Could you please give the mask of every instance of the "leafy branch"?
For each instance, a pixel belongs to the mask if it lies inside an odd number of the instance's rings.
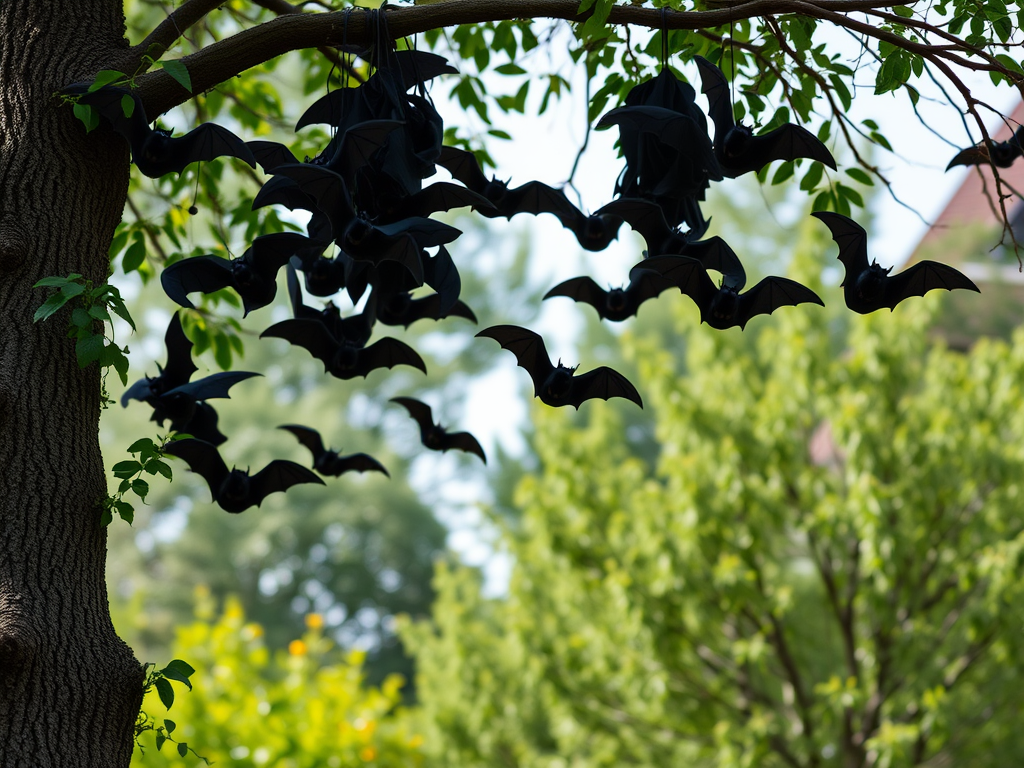
[[[173,704],[175,695],[171,680],[185,685],[191,692],[192,685],[189,679],[196,671],[192,666],[179,659],[174,659],[161,670],[155,669],[155,664],[149,662],[145,666],[147,671],[143,689],[143,696],[155,689],[162,703],[169,710]],[[162,719],[162,725],[154,725],[154,720],[144,709],[139,713],[135,726],[134,737],[140,751],[144,751],[140,738],[142,734],[148,731],[154,731],[156,747],[159,752],[167,741],[175,744],[179,756],[183,758],[190,752],[209,766],[213,763],[199,754],[185,742],[178,742],[171,735],[178,725],[171,719]]]
[[[128,447],[128,452],[133,455],[138,454],[138,458],[119,462],[112,467],[114,475],[121,480],[118,489],[113,496],[104,498],[101,525],[106,526],[112,522],[114,512],[131,525],[134,518],[134,507],[123,498],[130,492],[136,494],[144,504],[149,490],[149,483],[141,477],[144,473],[153,476],[160,474],[168,480],[172,480],[172,468],[162,460],[164,456],[162,446],[168,441],[158,436],[159,444],[148,438],[141,438]],[[174,435],[170,440],[178,438]]]

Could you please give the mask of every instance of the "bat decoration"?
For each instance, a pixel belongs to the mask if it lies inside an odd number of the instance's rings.
[[[191,358],[192,343],[184,334],[178,314],[174,313],[165,332],[165,345],[167,352],[167,365],[161,369],[158,364],[159,374],[154,377],[147,376],[137,381],[123,393],[121,400],[122,407],[126,407],[130,399],[148,401],[182,385],[187,384],[193,373],[198,370]]]
[[[383,325],[408,327],[417,320],[426,319],[438,320],[450,317],[461,317],[469,320],[475,324],[477,320],[476,316],[466,304],[458,300],[452,308],[447,311],[442,310],[440,295],[436,293],[420,298],[413,298],[410,292],[395,292],[381,295],[377,302],[376,317]]]
[[[453,449],[475,454],[486,464],[485,454],[480,444],[474,436],[467,432],[458,432],[450,433],[439,424],[434,424],[431,407],[417,399],[406,397],[396,397],[389,400],[404,407],[419,426],[422,444],[430,450],[444,452]]]
[[[324,481],[310,470],[294,462],[283,460],[274,460],[256,474],[235,468],[229,470],[215,446],[203,440],[187,438],[167,443],[163,448],[164,453],[181,458],[187,463],[192,471],[202,476],[209,486],[213,501],[229,513],[237,514],[253,506],[260,506],[263,500],[272,493],[285,491],[296,484],[313,483],[324,485]]]
[[[695,56],[702,83],[702,92],[709,100],[709,113],[715,126],[714,151],[723,175],[732,179],[749,172],[756,172],[773,161],[778,160],[792,161],[798,158],[807,158],[820,162],[834,170],[836,166],[833,156],[820,140],[803,127],[788,123],[766,133],[755,136],[751,128],[735,122],[728,80],[719,68],[701,56]]]
[[[986,143],[982,142],[972,147],[962,150],[954,156],[945,169],[947,171],[958,165],[981,165],[990,163],[999,168],[1009,168],[1016,160],[1024,154],[1024,125],[1017,128],[1012,137],[1006,141]]]
[[[549,212],[562,220],[572,221],[579,212],[568,200],[562,192],[538,181],[532,181],[518,187],[510,188],[507,183],[492,177],[489,181],[483,173],[475,156],[470,152],[446,145],[441,151],[437,163],[446,169],[459,182],[491,203],[491,208],[474,204],[474,211],[488,218],[502,217],[509,219],[520,213],[536,215]]]
[[[911,296],[921,296],[933,289],[963,289],[980,292],[977,286],[966,276],[952,267],[933,261],[921,261],[894,276],[888,275],[892,268],[882,268],[876,261],[868,262],[866,231],[852,219],[837,213],[820,211],[811,214],[826,224],[839,248],[838,258],[847,270],[842,285],[847,306],[856,313],[867,314],[886,307],[893,311],[898,303]]]
[[[348,471],[364,472],[369,471],[376,471],[390,477],[385,467],[374,458],[365,453],[341,455],[337,451],[326,449],[319,434],[316,430],[300,425],[282,425],[277,428],[291,432],[312,454],[314,463],[312,468],[321,475],[337,477]]]
[[[408,365],[426,373],[426,366],[421,357],[407,344],[392,338],[383,338],[368,347],[364,339],[337,338],[323,321],[309,319],[293,319],[280,322],[267,329],[261,334],[261,338],[282,338],[307,350],[311,355],[324,363],[326,372],[342,380],[366,376],[377,368],[392,368],[398,365]]]
[[[145,400],[154,410],[151,420],[162,426],[169,419],[171,430],[192,435],[215,445],[223,443],[227,438],[217,430],[217,416],[215,410],[203,401],[218,398],[230,398],[229,389],[242,380],[261,375],[253,372],[232,371],[213,374],[193,382],[186,383]]]
[[[564,227],[572,231],[581,247],[588,251],[597,252],[605,250],[613,240],[617,239],[619,229],[623,221],[621,217],[607,213],[597,212],[589,215],[585,214],[573,205],[571,215],[560,215],[559,217]]]
[[[303,235],[285,232],[265,235],[255,238],[250,248],[240,257],[228,260],[210,256],[188,258],[174,263],[164,269],[161,275],[161,283],[167,296],[183,307],[195,308],[186,295],[193,292],[210,293],[228,287],[234,289],[242,299],[245,315],[272,302],[277,292],[276,278],[278,270],[288,262],[292,255],[309,248],[311,240]]]
[[[142,101],[134,92],[109,85],[88,93],[89,84],[78,83],[64,90],[67,94],[78,95],[78,103],[91,107],[110,124],[113,129],[128,141],[134,163],[141,173],[153,179],[171,173],[181,173],[190,163],[209,161],[223,156],[236,157],[255,169],[256,162],[252,152],[240,138],[221,126],[211,123],[203,123],[183,136],[173,138],[169,131],[150,128]]]
[[[512,352],[516,356],[518,365],[529,373],[534,384],[536,397],[549,406],[560,406],[571,405],[578,410],[581,404],[588,399],[597,398],[607,400],[613,397],[619,397],[630,400],[642,408],[642,401],[636,389],[624,376],[610,368],[603,366],[581,375],[574,374],[578,367],[565,367],[559,359],[557,366],[552,364],[541,336],[527,329],[511,325],[498,325],[480,331],[476,336],[490,338],[498,342],[501,347]]]
[[[790,279],[779,277],[766,277],[745,293],[725,282],[717,287],[701,262],[686,256],[658,256],[645,260],[634,267],[657,272],[668,279],[697,304],[701,315],[701,321],[718,330],[722,330],[737,326],[742,330],[754,315],[769,314],[781,306],[793,306],[803,303],[813,303],[824,306],[822,300],[810,289]]]
[[[590,305],[596,309],[600,318],[615,322],[619,322],[635,315],[643,302],[656,297],[675,284],[659,273],[645,269],[641,265],[630,271],[630,281],[628,286],[604,290],[590,277],[579,277],[568,280],[550,289],[543,298],[547,299],[556,296],[565,296]]]

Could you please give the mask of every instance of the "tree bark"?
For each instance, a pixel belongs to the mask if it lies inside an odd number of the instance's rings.
[[[68,307],[42,323],[32,323],[32,315],[51,289],[32,289],[40,278],[77,272],[99,285],[107,278],[107,250],[127,197],[128,153],[123,141],[104,128],[87,137],[82,126],[53,94],[70,82],[86,80],[127,47],[121,0],[4,0],[0,5],[0,766],[128,766],[132,752],[134,723],[141,703],[143,671],[130,649],[116,635],[110,620],[104,576],[107,531],[98,524],[107,484],[97,438],[102,389],[96,364],[79,369],[72,339],[67,338]]]

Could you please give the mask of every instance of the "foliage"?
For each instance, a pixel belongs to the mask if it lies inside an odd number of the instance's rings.
[[[716,333],[695,325],[692,308],[680,306],[679,332],[687,351],[683,377],[671,352],[627,335],[623,346],[637,361],[656,423],[660,455],[655,473],[620,439],[625,423],[612,407],[593,407],[575,429],[563,414],[538,410],[536,442],[543,470],[519,485],[520,525],[507,528],[506,542],[516,563],[507,599],[484,599],[472,570],[440,568],[433,622],[408,625],[402,635],[415,654],[425,734],[434,764],[454,767],[506,765],[885,766],[1010,764],[1024,747],[1016,720],[1022,700],[1022,515],[1024,331],[1009,344],[980,340],[967,356],[928,342],[929,308],[914,304],[885,315],[812,325],[798,313],[746,333]]]
[[[162,449],[165,441],[161,439],[159,445],[149,438],[141,438],[128,447],[128,452],[133,455],[139,454],[137,458],[116,463],[112,468],[113,475],[121,481],[115,493],[104,500],[101,525],[109,525],[114,511],[129,524],[134,520],[134,507],[123,498],[130,491],[144,503],[149,491],[149,483],[142,478],[142,474],[155,475],[160,474],[168,480],[172,479],[172,469],[163,459],[164,455]]]
[[[261,625],[247,621],[238,602],[229,599],[221,616],[215,616],[209,595],[200,599],[196,621],[177,630],[173,653],[187,658],[196,666],[191,694],[175,701],[175,719],[169,729],[181,743],[196,744],[209,763],[240,767],[268,765],[282,768],[364,766],[390,766],[406,768],[422,764],[421,738],[413,730],[399,704],[402,681],[398,676],[389,677],[379,689],[364,686],[361,652],[338,653],[324,636],[321,616],[307,615],[307,631],[284,651],[271,652],[265,645]],[[133,766],[180,765],[179,756],[148,748],[135,754]],[[145,704],[151,710],[160,706],[150,696]]]

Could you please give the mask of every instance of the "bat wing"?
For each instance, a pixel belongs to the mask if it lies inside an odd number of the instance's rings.
[[[445,316],[459,303],[458,299],[461,292],[461,277],[454,262],[446,248],[442,244],[436,255],[426,260],[424,267],[424,274],[425,282],[436,291],[438,298],[438,305],[441,316]]]
[[[461,230],[439,221],[429,218],[412,216],[393,223],[376,227],[381,233],[392,238],[396,238],[402,235],[410,235],[419,247],[417,251],[417,260],[420,248],[425,248],[444,245],[454,241],[462,234]]]
[[[327,167],[340,173],[343,177],[369,162],[371,158],[387,141],[391,133],[405,124],[397,120],[368,120],[352,126],[343,134],[336,152],[327,163]]]
[[[596,215],[612,214],[624,220],[637,232],[643,237],[652,255],[657,255],[653,252],[667,241],[673,232],[666,219],[662,207],[649,200],[638,198],[620,198],[596,210]]]
[[[664,291],[673,286],[672,282],[662,275],[654,271],[640,268],[630,270],[630,283],[626,290],[626,294],[631,308],[634,314],[643,302],[657,297]]]
[[[627,106],[614,109],[605,114],[598,122],[595,127],[600,130],[616,125],[629,131],[637,131],[644,134],[652,134],[654,138],[675,149],[680,150],[686,149],[692,134],[697,128],[696,122],[688,116],[672,110],[655,106]]]
[[[847,270],[843,285],[854,283],[859,275],[869,267],[867,251],[867,233],[860,225],[848,217],[832,212],[819,211],[811,214],[826,224],[839,248],[838,258]]]
[[[712,300],[718,291],[703,265],[699,260],[684,256],[657,256],[642,261],[633,268],[655,271],[666,278],[683,293],[688,295],[697,304],[703,318]]]
[[[363,86],[353,88],[343,88],[329,93],[312,104],[300,118],[294,130],[298,131],[307,126],[317,124],[329,124],[340,128],[343,120],[349,125],[375,118],[368,108],[364,99]]]
[[[167,350],[167,364],[160,374],[169,389],[187,383],[194,372],[198,370],[191,357],[193,345],[184,334],[178,313],[174,313],[165,333],[165,346]]]
[[[945,170],[947,171],[956,166],[963,165],[978,165],[988,163],[990,157],[988,148],[986,144],[982,143],[962,150],[956,154],[948,164]]]
[[[790,161],[800,158],[807,158],[818,161],[835,170],[836,166],[834,158],[826,146],[805,128],[792,124],[785,124],[765,134],[751,137],[741,156],[735,164],[729,163],[724,167],[729,177],[735,177],[747,172],[755,172],[776,159]]]
[[[783,306],[794,306],[804,303],[813,303],[825,306],[819,296],[810,289],[795,281],[780,277],[767,277],[745,293],[740,295],[737,321],[742,330],[751,318],[760,314],[770,314],[776,309]]]
[[[249,489],[250,503],[260,506],[265,497],[274,492],[282,492],[295,485],[303,483],[315,483],[325,485],[324,481],[312,471],[294,462],[280,459],[272,461],[255,475],[251,475]]]
[[[562,191],[538,181],[533,181],[507,191],[499,207],[500,213],[509,219],[519,213],[528,213],[534,215],[542,213],[550,213],[562,219],[565,217],[572,218],[576,209],[568,200]]]
[[[623,375],[608,367],[603,366],[583,374],[573,376],[571,389],[568,398],[568,402],[578,409],[583,402],[589,399],[597,398],[608,400],[613,397],[619,397],[627,399],[643,407],[641,397],[635,388]]]
[[[252,242],[250,256],[250,262],[254,270],[264,279],[271,282],[275,281],[278,271],[289,262],[292,256],[300,253],[308,249],[312,242],[308,237],[294,232],[279,232],[256,237]]]
[[[164,445],[162,450],[166,454],[178,457],[184,460],[192,471],[202,476],[209,486],[212,494],[215,499],[223,481],[229,473],[228,469],[215,446],[205,441],[192,438],[187,438],[179,440],[171,441]]]
[[[467,431],[446,434],[442,440],[440,446],[442,451],[454,449],[463,451],[477,455],[486,465],[486,457],[481,445],[475,437]]]
[[[291,210],[299,209],[313,212],[317,208],[315,200],[303,190],[301,186],[291,179],[284,176],[275,176],[264,184],[253,200],[252,211],[268,205],[279,204]],[[280,168],[286,166],[277,166],[275,173]]]
[[[381,463],[371,456],[365,453],[357,453],[337,457],[334,465],[337,470],[337,476],[345,472],[350,471],[362,472],[373,471],[381,472],[388,477],[391,477],[387,470]]]
[[[719,68],[706,59],[700,56],[694,56],[701,79],[701,91],[707,97],[709,104],[708,113],[715,126],[715,142],[720,143],[731,129],[735,127],[734,114],[728,80]]]
[[[488,183],[474,154],[468,151],[448,146],[443,146],[439,157],[436,162],[447,170],[458,181],[474,192],[481,193]]]
[[[310,450],[315,461],[326,451],[320,435],[316,430],[299,425],[282,425],[277,428],[288,431],[294,435],[304,447]]]
[[[316,207],[325,213],[330,219],[333,232],[337,235],[345,230],[345,226],[354,218],[355,214],[347,187],[342,177],[330,169],[310,164],[303,164],[281,166],[275,172],[292,180],[297,184],[301,192],[315,201]]]
[[[256,161],[265,173],[273,173],[277,167],[284,165],[297,164],[301,161],[285,146],[277,142],[254,140],[246,143]]]
[[[883,305],[893,309],[903,299],[913,296],[922,296],[933,289],[943,289],[947,290],[964,289],[981,293],[979,287],[964,274],[952,267],[933,261],[926,260],[917,263],[897,275],[887,278],[885,285],[885,297]]]
[[[399,365],[407,365],[418,369],[427,374],[426,366],[420,355],[407,344],[396,339],[386,337],[363,349],[360,355],[359,372],[363,376],[378,368],[393,368]]]
[[[446,212],[456,208],[469,207],[492,210],[496,207],[484,196],[465,187],[447,182],[437,182],[427,187],[407,200],[407,214],[411,216],[427,216],[433,213]]]
[[[440,75],[447,74],[459,74],[458,70],[443,57],[429,52],[416,50],[402,50],[393,54],[399,67],[403,83],[409,88],[422,84]]]
[[[724,277],[727,285],[737,291],[741,291],[746,282],[746,276],[745,269],[738,257],[728,244],[718,235],[704,240],[686,244],[683,255],[697,259],[705,268],[720,272]]]
[[[599,313],[603,312],[607,296],[607,291],[603,290],[593,279],[587,276],[581,276],[560,283],[546,293],[543,299],[558,296],[563,296],[571,298],[577,302],[582,302],[593,306]]]
[[[339,342],[331,333],[324,323],[319,320],[308,319],[291,319],[274,324],[261,333],[260,337],[282,338],[297,346],[303,347],[314,357],[325,363],[326,370],[339,346]]]
[[[236,157],[255,169],[257,161],[244,141],[227,129],[213,123],[203,123],[182,137],[164,137],[155,131],[143,148],[142,157],[132,157],[143,174],[153,177],[175,172],[179,173],[192,162],[204,162],[225,156]],[[156,158],[150,158],[150,151],[155,152]]]
[[[253,377],[263,375],[255,372],[239,372],[229,371],[214,374],[190,383],[182,385],[166,392],[165,395],[176,394],[184,394],[197,401],[219,398],[230,398],[229,392],[230,388],[241,381]]]
[[[205,256],[185,259],[174,263],[164,269],[161,275],[161,284],[167,296],[179,305],[190,309],[195,307],[186,295],[195,292],[210,293],[233,285],[232,269],[228,260],[215,257]]]
[[[126,407],[129,401],[134,399],[144,401],[151,396],[152,392],[150,385],[150,380],[147,376],[132,384],[129,388],[124,391],[120,400],[122,407]]]
[[[475,336],[490,338],[498,342],[502,348],[512,352],[516,356],[518,365],[526,370],[530,375],[535,387],[535,396],[540,396],[541,387],[556,367],[552,365],[541,336],[527,329],[512,325],[496,325],[478,332]]]
[[[405,408],[418,425],[422,433],[430,429],[434,426],[432,411],[430,406],[416,399],[408,397],[396,397],[389,400],[398,404]]]

